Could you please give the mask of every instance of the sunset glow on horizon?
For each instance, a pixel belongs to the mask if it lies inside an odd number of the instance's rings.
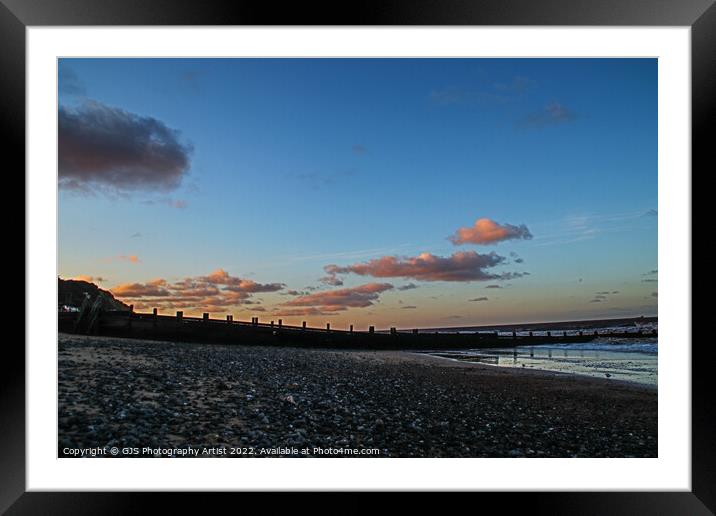
[[[234,317],[324,327],[430,328],[658,315],[657,218],[657,59],[61,59],[58,70],[59,277],[93,282],[138,311]]]

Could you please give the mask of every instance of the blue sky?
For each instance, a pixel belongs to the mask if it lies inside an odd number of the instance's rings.
[[[408,326],[460,325],[656,314],[657,220],[657,60],[642,59],[62,59],[59,65],[60,149],[59,276],[90,276],[122,298],[171,313],[176,309],[198,313],[206,309],[261,319]],[[438,280],[435,275],[409,272],[423,253],[447,259],[460,252],[499,255],[503,260],[464,280]],[[509,237],[495,241],[455,244],[447,238],[479,219],[488,219],[500,228],[526,227],[531,238]],[[178,282],[189,279],[217,295],[192,299],[181,296]],[[345,267],[373,263],[368,268],[355,267],[325,281],[327,265]],[[386,271],[380,258],[397,256],[401,273]],[[162,145],[159,154],[145,150],[156,140]],[[241,295],[226,299],[227,287]],[[229,276],[210,276],[220,268]],[[130,157],[117,159],[118,148]],[[418,288],[398,290],[409,283]]]

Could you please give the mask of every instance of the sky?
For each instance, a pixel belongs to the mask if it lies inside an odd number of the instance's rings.
[[[61,59],[58,64],[58,117],[59,277],[89,279],[139,311],[225,316],[312,325],[418,328],[657,315],[658,294],[657,243],[657,60],[644,59]]]

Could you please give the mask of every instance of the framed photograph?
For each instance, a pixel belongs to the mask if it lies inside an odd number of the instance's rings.
[[[181,5],[161,0],[142,3],[2,0],[0,7],[3,109],[9,152],[26,175],[25,350],[12,348],[4,369],[1,509],[9,514],[123,511],[137,491],[426,491],[529,492],[529,509],[552,514],[662,512],[710,515],[714,510],[714,430],[706,381],[711,347],[691,343],[692,169],[714,167],[705,125],[714,118],[716,8],[711,1],[602,3],[513,2],[382,3],[348,16],[308,6],[273,12],[252,2]]]

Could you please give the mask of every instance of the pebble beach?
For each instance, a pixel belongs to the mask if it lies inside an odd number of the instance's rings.
[[[304,457],[331,456],[410,457],[657,457],[657,388],[615,380],[451,361],[417,353],[388,351],[358,351],[180,343],[59,334],[58,349],[58,457],[93,456],[142,456]]]

